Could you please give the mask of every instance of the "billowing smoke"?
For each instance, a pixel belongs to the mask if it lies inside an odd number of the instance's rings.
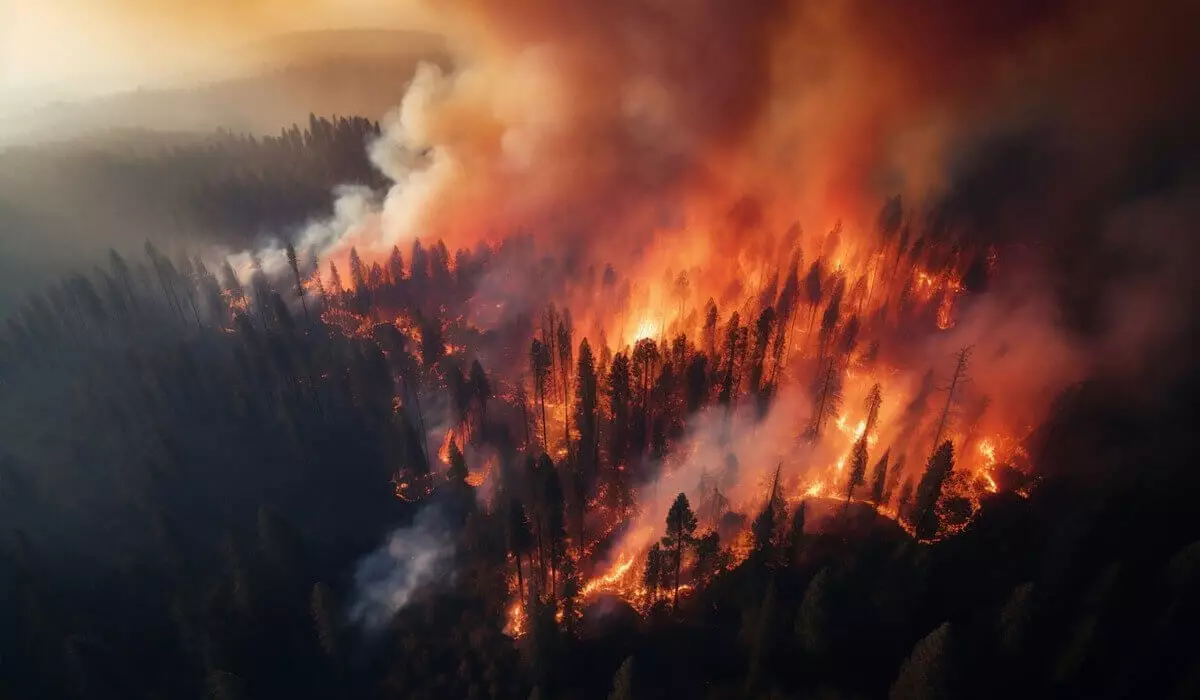
[[[1118,28],[1128,24],[1170,28],[1174,9],[1138,12],[1120,3],[1020,3],[986,8],[930,0],[882,8],[863,2],[806,3],[778,0],[749,4],[715,0],[680,5],[642,0],[597,3],[526,0],[515,3],[476,1],[442,6],[443,26],[460,50],[461,68],[448,76],[431,67],[415,78],[375,154],[381,167],[396,183],[384,207],[387,237],[421,235],[463,241],[527,226],[599,230],[619,215],[653,226],[664,208],[705,206],[688,200],[734,199],[748,194],[768,201],[785,222],[806,210],[812,224],[874,213],[879,195],[897,192],[922,196],[932,187],[945,188],[967,146],[995,129],[1047,121],[1054,129],[1090,129],[1069,135],[1067,146],[1077,148],[1118,131],[1129,139],[1195,93],[1170,81],[1143,80],[1096,65],[1106,51],[1121,44],[1156,66],[1171,62],[1178,32],[1125,36]],[[1084,124],[1089,106],[1116,119]],[[423,154],[419,161],[397,157],[400,153]]]
[[[421,68],[371,150],[373,160],[394,184],[379,202],[346,192],[336,220],[311,226],[297,242],[342,266],[352,246],[367,261],[384,259],[393,246],[442,238],[452,250],[527,230],[546,247],[615,265],[634,280],[668,266],[732,277],[794,222],[801,224],[806,251],[813,251],[836,220],[844,221],[845,241],[872,239],[882,198],[899,192],[915,225],[926,215],[976,236],[1014,245],[1057,239],[1041,253],[1058,263],[1070,256],[1076,269],[1088,267],[1092,257],[1066,254],[1102,228],[1113,209],[1193,172],[1176,167],[1198,149],[1182,115],[1195,113],[1200,93],[1192,81],[1172,80],[1170,66],[1195,65],[1197,50],[1184,34],[1186,2],[1156,3],[1155,8],[1132,8],[1128,3],[1026,2],[982,6],[933,0],[884,6],[853,0],[824,3],[776,0],[748,4],[717,0],[678,4],[641,0],[605,3],[471,0],[429,8],[457,52],[457,69]],[[1141,183],[1127,173],[1129,167],[1164,173],[1165,182]],[[1108,59],[1119,52],[1140,70],[1114,69]]]
[[[795,230],[808,262],[827,253],[826,265],[868,266],[867,254],[879,246],[878,211],[883,198],[899,192],[916,235],[948,235],[967,246],[997,245],[1003,287],[960,308],[957,330],[931,337],[892,384],[910,385],[965,345],[978,345],[975,381],[994,403],[991,414],[1033,422],[1054,391],[1093,369],[1136,357],[1178,320],[1169,308],[1193,288],[1180,261],[1190,259],[1190,238],[1183,233],[1200,145],[1185,116],[1200,112],[1197,84],[1171,77],[1198,58],[1182,1],[1135,8],[1115,0],[981,5],[931,0],[882,6],[860,0],[733,2],[466,0],[430,8],[458,56],[453,72],[429,65],[419,70],[370,155],[393,184],[387,193],[342,192],[334,219],[307,227],[296,245],[342,267],[352,247],[367,261],[383,260],[394,246],[443,239],[452,250],[529,231],[545,254],[620,269],[626,286],[581,299],[562,287],[550,289],[542,269],[491,271],[479,288],[514,316],[552,301],[572,308],[579,335],[606,336],[616,348],[644,333],[668,337],[664,315],[685,317],[676,330],[694,331],[710,294],[728,312],[765,284],[765,271],[779,262],[783,231]],[[678,302],[663,271],[687,274],[691,289]],[[265,252],[264,267],[283,269],[282,250]],[[826,250],[833,222],[844,222],[839,246]],[[1110,57],[1119,53],[1139,70],[1113,68]]]
[[[382,546],[358,562],[354,576],[355,592],[349,615],[351,620],[361,625],[368,631],[381,629],[424,588],[453,575],[454,540],[439,511],[431,506],[420,511],[411,525],[394,530]]]

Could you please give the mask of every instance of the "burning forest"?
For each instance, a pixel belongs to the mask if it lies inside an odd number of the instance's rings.
[[[539,280],[550,287],[548,304],[505,315],[508,286],[524,286],[537,244],[521,237],[449,255],[444,243],[393,251],[383,264],[366,262],[351,248],[347,286],[335,262],[302,270],[293,251],[295,291],[332,332],[379,343],[397,386],[393,412],[421,456],[394,473],[397,496],[418,501],[445,478],[472,485],[486,511],[508,511],[517,529],[511,553],[511,630],[519,632],[528,594],[523,568],[528,568],[534,597],[551,596],[562,568],[575,577],[583,599],[611,592],[643,609],[678,589],[657,580],[660,529],[672,506],[689,513],[688,551],[667,552],[694,583],[782,542],[784,525],[803,506],[813,518],[883,516],[921,540],[934,540],[967,526],[982,496],[1004,490],[1025,495],[1033,483],[1028,448],[1035,424],[1062,385],[1024,386],[1007,395],[1000,376],[1022,370],[1002,333],[966,330],[991,312],[987,287],[1002,284],[996,249],[970,250],[925,230],[915,234],[898,198],[885,203],[868,243],[857,246],[841,225],[810,239],[795,225],[764,246],[773,253],[728,270],[668,269],[647,279],[626,279],[612,264],[571,274],[562,261],[541,256]],[[486,315],[509,319],[481,330]],[[1039,356],[1070,350],[1040,347]],[[806,262],[806,245],[820,254]]]
[[[262,140],[222,135],[148,156],[90,154],[78,162],[160,190],[179,227],[228,229],[220,236],[148,237],[140,251],[115,250],[25,297],[0,335],[0,500],[12,543],[0,549],[6,615],[17,621],[0,650],[14,671],[0,688],[24,697],[366,697],[569,698],[1008,697],[1014,694],[1187,697],[1200,688],[1196,653],[1178,640],[1200,618],[1194,456],[1182,408],[1194,389],[1192,287],[1196,137],[1171,121],[1198,105],[1195,89],[1161,77],[1140,82],[1097,66],[1118,42],[1152,68],[1195,56],[1171,30],[1179,11],[1140,12],[1116,2],[974,9],[933,1],[916,8],[706,0],[684,9],[635,0],[607,3],[476,0],[434,8],[456,64],[417,67],[397,108],[382,119],[318,119]],[[280,184],[323,182],[335,172],[341,184],[320,203]],[[252,163],[255,172],[221,173],[223,159]]]

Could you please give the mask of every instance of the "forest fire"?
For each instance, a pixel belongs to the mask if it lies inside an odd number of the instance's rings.
[[[0,372],[0,647],[6,696],[38,698],[827,698],[1200,697],[1200,657],[1191,641],[1200,622],[1200,487],[1188,410],[1196,392],[1196,223],[1200,218],[1200,96],[1193,2],[966,2],[559,0],[216,2],[197,15],[162,2],[73,2],[87,13],[14,3],[25,40],[0,78],[18,88],[14,117],[1,119],[0,258]],[[128,42],[111,16],[128,12],[142,39]],[[91,122],[130,121],[91,136],[72,133]],[[126,79],[148,87],[104,97]]]
[[[1008,434],[1042,408],[1026,399],[1007,401],[1003,370],[993,379],[987,366],[970,360],[979,345],[1006,367],[1021,362],[992,351],[1007,340],[989,336],[978,319],[987,301],[961,281],[995,268],[996,251],[955,249],[929,235],[913,246],[900,235],[898,203],[887,204],[878,230],[854,232],[840,224],[824,236],[767,237],[774,256],[737,260],[728,271],[717,260],[679,272],[626,279],[608,265],[603,285],[587,278],[543,279],[545,307],[532,309],[532,325],[518,344],[533,343],[528,351],[475,345],[489,333],[512,334],[511,284],[479,285],[478,280],[512,278],[508,270],[523,264],[506,244],[477,246],[473,253],[432,255],[416,241],[408,258],[429,266],[425,270],[393,261],[391,274],[353,274],[364,286],[340,291],[327,286],[326,323],[362,338],[368,317],[392,318],[412,356],[401,365],[426,369],[451,392],[452,418],[435,454],[443,466],[477,442],[488,402],[502,404],[514,436],[527,436],[524,449],[536,473],[557,472],[566,501],[565,542],[557,559],[541,549],[529,554],[538,589],[560,601],[558,570],[570,559],[581,600],[610,593],[641,610],[677,585],[656,578],[653,550],[667,510],[662,500],[682,491],[695,503],[701,530],[726,537],[724,566],[734,566],[755,551],[749,517],[775,500],[794,509],[811,498],[869,507],[925,541],[962,530],[984,494],[1000,490],[992,472],[999,460],[995,434]],[[459,280],[461,298],[447,297],[435,307],[413,308],[402,299],[436,279]],[[479,394],[465,364],[485,352],[492,356],[490,385],[509,387],[501,396]],[[469,310],[449,320],[433,320],[453,306],[504,309],[489,329],[471,326]],[[514,582],[508,629],[516,636],[524,627],[524,603]],[[687,580],[709,576],[697,554],[689,553],[677,564]],[[466,483],[478,487],[493,470],[467,471]],[[430,379],[400,374],[400,384],[421,387]],[[713,487],[703,487],[704,474],[723,463]],[[529,526],[544,539],[546,524],[533,517]],[[614,284],[646,295],[605,293]],[[745,514],[738,526],[722,520],[728,512]],[[398,481],[419,484],[419,470]],[[808,248],[823,254],[805,265]],[[538,513],[536,489],[529,515]],[[946,458],[934,447],[950,444]],[[930,357],[928,346],[946,349]],[[571,500],[586,503],[572,512]]]
[[[1056,332],[1041,299],[1030,297],[1020,249],[999,247],[934,196],[920,203],[846,184],[842,152],[820,153],[810,161],[791,153],[800,123],[813,121],[839,144],[863,140],[832,123],[777,115],[767,89],[721,74],[703,89],[651,60],[651,90],[592,63],[593,25],[576,27],[582,46],[545,36],[546,55],[510,64],[529,47],[484,42],[474,65],[452,79],[430,65],[418,70],[402,104],[370,151],[376,165],[394,184],[379,202],[343,192],[333,220],[310,226],[300,238],[307,255],[275,249],[275,264],[307,312],[348,341],[338,357],[371,378],[348,386],[357,403],[388,408],[368,414],[392,432],[386,449],[398,497],[414,503],[437,497],[442,488],[472,487],[486,512],[506,514],[510,579],[509,631],[521,635],[535,602],[571,621],[574,601],[612,593],[641,610],[703,587],[717,572],[782,548],[810,500],[885,516],[919,541],[933,542],[968,526],[985,496],[1001,491],[1000,467],[1029,471],[1026,462],[1013,459],[1058,390],[1071,381],[1074,350]],[[223,282],[227,316],[287,317],[269,305],[270,283],[257,254],[248,256],[249,295],[232,271]],[[472,71],[495,64],[539,84],[531,98],[544,120],[512,108],[510,95]],[[748,23],[708,28],[757,49],[771,33],[768,12]],[[746,113],[706,122],[710,89],[747,102]],[[750,74],[769,75],[770,56],[730,56]],[[533,33],[580,18],[548,9]],[[592,143],[596,133],[609,134],[614,156],[598,160]],[[579,85],[610,89],[614,106],[595,104]],[[786,143],[790,152],[769,168],[760,155]],[[506,23],[487,2],[463,10]],[[817,175],[794,180],[801,161]],[[597,112],[575,112],[575,100]]]

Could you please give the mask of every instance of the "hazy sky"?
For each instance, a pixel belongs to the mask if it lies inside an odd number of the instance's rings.
[[[300,30],[353,28],[419,28],[429,24],[411,0],[0,0],[0,106],[12,107],[30,100],[129,89],[234,70],[255,60],[251,46],[269,36]]]

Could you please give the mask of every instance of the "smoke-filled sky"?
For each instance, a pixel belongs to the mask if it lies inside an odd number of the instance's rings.
[[[246,69],[265,57],[258,54],[259,42],[275,35],[300,31],[355,28],[416,28],[427,24],[414,4],[405,0],[216,0],[201,2],[179,0],[0,0],[0,108],[3,102],[133,89],[143,85],[174,84],[187,78],[202,79]]]
[[[717,231],[733,204],[749,196],[765,230],[780,231],[798,220],[812,236],[842,217],[851,236],[870,229],[882,198],[899,192],[912,207],[932,200],[980,235],[1022,241],[1064,237],[1084,245],[1110,228],[1110,218],[1149,197],[1172,207],[1195,180],[1200,87],[1193,3],[1183,0],[1142,3],[1113,0],[1021,0],[1006,3],[840,0],[609,0],[224,0],[202,3],[179,0],[4,0],[0,84],[9,96],[33,89],[117,89],[190,75],[201,65],[237,71],[260,61],[256,41],[290,31],[355,27],[420,27],[445,34],[456,53],[456,70],[422,69],[410,85],[378,85],[399,104],[373,157],[395,184],[380,211],[335,232],[334,258],[356,243],[369,256],[420,236],[446,238],[452,246],[529,226],[615,251],[632,249],[613,238],[644,240],[648,230],[686,230],[696,266],[754,245],[738,231]],[[1174,258],[1175,232],[1161,237]]]
[[[630,0],[461,0],[436,4],[432,15],[459,50],[461,69],[449,75],[433,69],[417,74],[375,155],[382,169],[396,182],[379,220],[360,227],[346,242],[386,250],[417,235],[446,237],[453,244],[527,225],[580,235],[612,250],[614,235],[644,240],[644,233],[671,221],[688,229],[689,248],[725,254],[753,244],[734,234],[697,235],[697,225],[711,229],[743,196],[754,198],[766,228],[782,232],[794,219],[817,234],[842,217],[851,233],[870,229],[882,198],[901,192],[910,206],[933,200],[979,234],[1020,241],[1079,231],[1098,236],[1107,212],[1163,187],[1177,187],[1194,174],[1200,84],[1191,78],[1199,64],[1188,2],[1124,3],[1115,0],[993,3],[763,0],[759,2]]]

